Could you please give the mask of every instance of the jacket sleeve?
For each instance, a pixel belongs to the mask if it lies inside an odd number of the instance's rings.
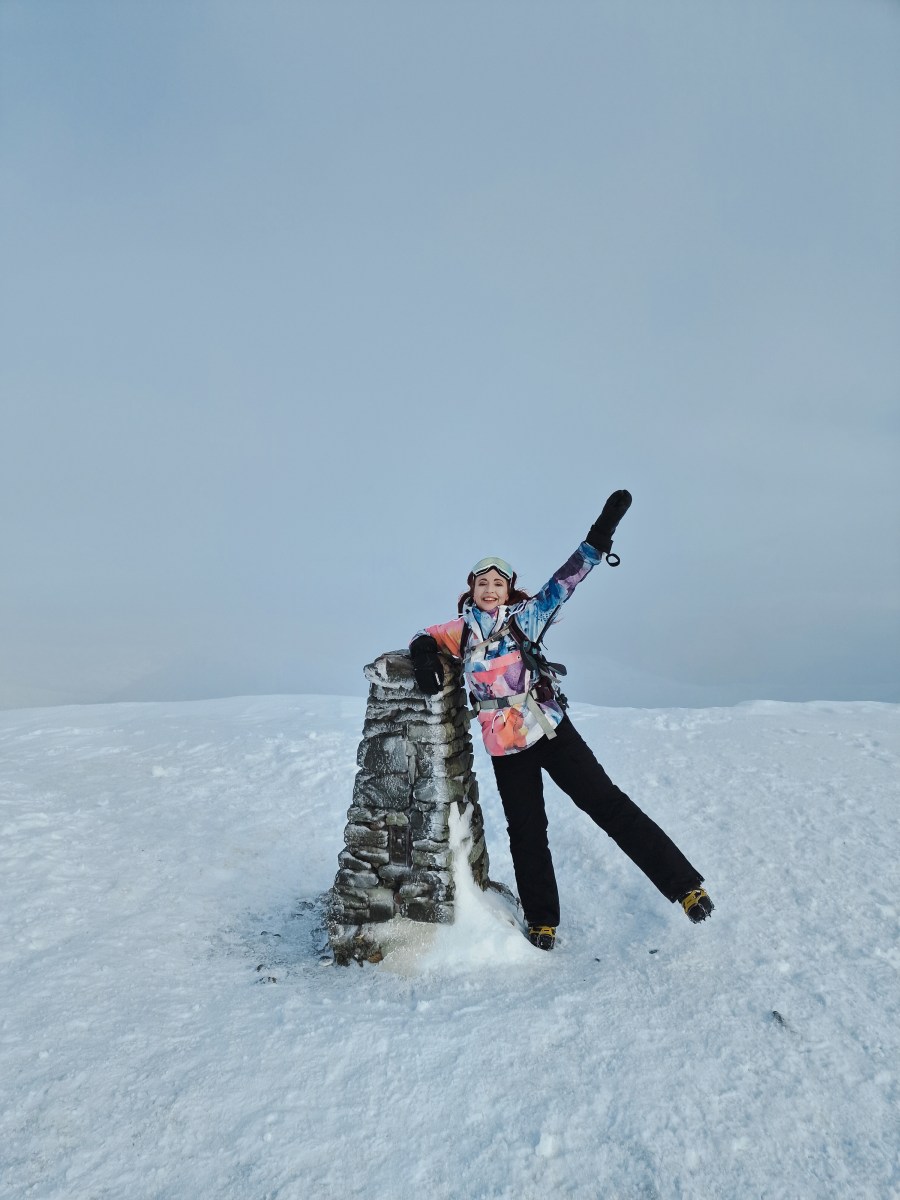
[[[573,554],[552,576],[536,595],[524,603],[514,614],[517,623],[527,638],[533,642],[538,639],[555,616],[561,606],[571,595],[575,588],[602,559],[602,554],[586,542],[582,542]]]
[[[437,643],[439,649],[456,658],[460,657],[460,650],[461,636],[464,622],[462,616],[443,624],[434,625],[418,631],[414,636],[411,642],[423,634],[432,636]]]

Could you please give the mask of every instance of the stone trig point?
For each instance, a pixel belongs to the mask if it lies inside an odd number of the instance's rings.
[[[396,916],[429,923],[453,923],[454,887],[449,818],[451,804],[471,807],[471,843],[467,856],[474,880],[483,888],[488,886],[488,859],[473,763],[469,714],[457,664],[444,658],[446,686],[435,696],[426,696],[416,687],[410,656],[406,651],[385,652],[363,670],[370,686],[362,739],[357,754],[358,767],[337,875],[330,895],[329,934],[336,962],[380,960],[379,928]]]

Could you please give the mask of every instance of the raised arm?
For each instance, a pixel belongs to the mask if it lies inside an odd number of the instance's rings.
[[[571,556],[553,575],[534,597],[527,601],[516,615],[516,621],[529,641],[537,641],[561,606],[571,595],[575,588],[611,549],[613,535],[619,522],[630,506],[633,497],[627,490],[622,489],[613,493],[607,501],[601,514],[593,524],[585,539]]]

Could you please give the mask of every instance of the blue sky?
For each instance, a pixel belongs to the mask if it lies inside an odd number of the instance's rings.
[[[900,699],[900,470],[899,9],[884,2],[543,4],[5,3],[0,7],[3,398],[0,701],[4,706],[277,691],[363,693],[362,664],[451,612],[470,563],[500,552],[533,590],[572,552],[613,488],[628,486],[636,498],[616,541],[623,567],[593,573],[570,603],[550,648],[569,665],[573,697],[608,704],[708,704],[759,698]]]

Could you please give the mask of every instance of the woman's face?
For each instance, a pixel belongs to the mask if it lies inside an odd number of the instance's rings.
[[[509,596],[509,586],[507,580],[495,570],[490,570],[477,576],[473,585],[473,599],[476,606],[483,611],[491,611],[507,603]]]

